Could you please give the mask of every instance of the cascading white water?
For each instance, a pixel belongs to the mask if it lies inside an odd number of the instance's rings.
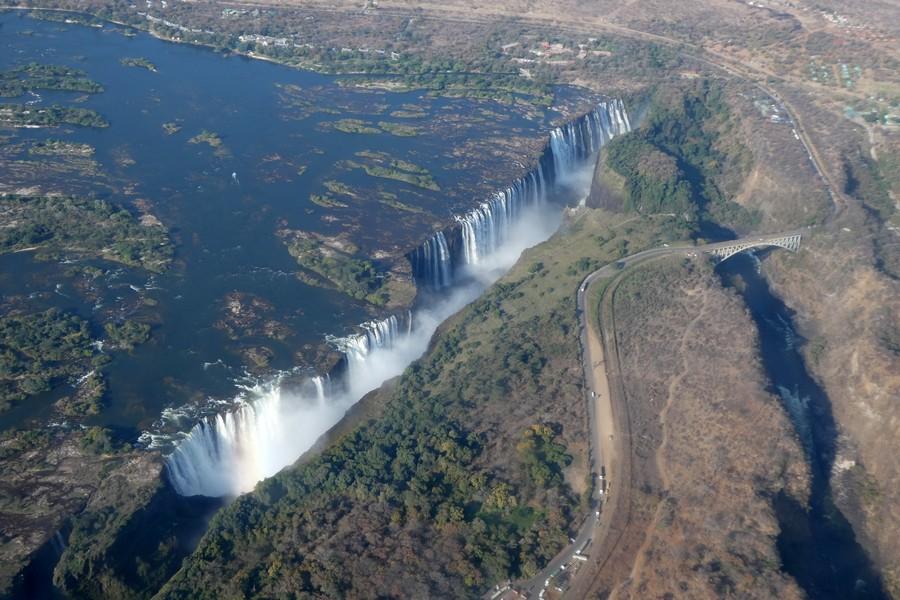
[[[443,232],[438,232],[410,256],[416,278],[435,289],[450,288],[434,305],[405,315],[361,324],[362,333],[328,340],[345,355],[347,370],[340,382],[317,376],[299,391],[286,389],[281,378],[247,389],[239,409],[200,421],[181,441],[167,459],[168,477],[181,495],[227,496],[247,492],[260,480],[274,474],[297,459],[359,399],[391,377],[401,374],[405,367],[424,353],[437,325],[475,298],[513,264],[523,250],[544,240],[556,229],[560,213],[547,210],[546,196],[552,187],[573,174],[608,140],[631,129],[621,100],[601,103],[595,111],[552,132],[550,143],[537,168],[465,215],[458,218],[459,265],[454,265],[454,256]],[[466,277],[456,281],[455,271],[465,271]]]
[[[314,377],[312,381],[316,387],[317,397],[324,399],[325,395],[325,384],[327,376],[323,377]]]
[[[631,131],[630,123],[622,101],[617,99],[599,104],[596,109],[582,118],[555,129],[551,132],[550,141],[554,164],[554,170],[557,175],[572,171],[578,163],[591,155],[614,136]]]
[[[543,187],[543,179],[533,171],[505,190],[500,192],[465,215],[455,218],[459,222],[463,245],[463,265],[477,265],[487,256],[491,255],[507,241],[510,229],[518,222],[522,211],[543,201],[546,191]]]
[[[311,378],[310,385],[297,390],[288,390],[283,384],[283,376],[264,384],[246,388],[244,401],[237,410],[223,413],[197,424],[167,458],[169,476],[176,490],[183,495],[225,496],[248,491],[260,480],[276,473],[310,448],[318,437],[337,422],[354,402],[380,382],[371,383],[365,372],[373,354],[381,350],[387,351],[403,346],[402,340],[409,338],[412,323],[410,314],[404,317],[392,316],[383,320],[363,323],[363,333],[340,338],[329,338],[330,342],[344,353],[351,383],[348,389],[335,390],[328,375]]]
[[[371,354],[379,350],[392,349],[396,341],[410,334],[412,326],[412,314],[410,312],[402,319],[395,315],[379,321],[371,321],[362,324],[363,333],[340,338],[330,338],[331,342],[345,354],[351,376],[355,369],[363,367]]]
[[[510,228],[527,208],[543,201],[546,196],[547,186],[557,184],[613,137],[630,131],[631,126],[622,101],[616,99],[600,103],[592,112],[551,131],[548,149],[534,170],[464,215],[457,216],[460,253],[456,258],[447,250],[448,246],[444,231],[439,231],[410,255],[414,273],[420,282],[437,290],[447,287],[452,282],[453,274],[468,265],[476,265],[492,254],[506,242]]]
[[[248,490],[259,480],[276,472],[285,466],[284,456],[286,451],[296,453],[295,458],[309,447],[308,439],[315,440],[321,432],[323,422],[336,422],[346,409],[328,402],[323,378],[313,379],[314,393],[289,394],[283,387],[280,377],[265,384],[246,390],[247,400],[236,410],[223,413],[197,424],[177,446],[166,462],[170,480],[181,495],[225,496]],[[316,420],[305,420],[297,417],[304,414],[317,415]]]
[[[450,251],[443,231],[438,231],[416,250],[410,257],[414,272],[421,274],[419,279],[424,279],[423,283],[429,286],[434,290],[440,290],[452,285],[452,264]]]

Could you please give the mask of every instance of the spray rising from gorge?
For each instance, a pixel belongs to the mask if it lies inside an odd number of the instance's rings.
[[[524,250],[550,237],[561,220],[559,206],[550,200],[587,192],[575,182],[580,171],[593,171],[589,160],[606,141],[631,129],[622,101],[614,100],[599,104],[593,111],[551,132],[550,141],[536,168],[464,215],[456,217],[453,227],[437,232],[408,255],[418,287],[429,292],[427,301],[414,311],[361,325],[361,333],[328,341],[344,354],[344,370],[332,377],[314,377],[298,387],[289,386],[282,376],[247,389],[240,408],[199,422],[181,441],[166,461],[170,481],[181,495],[227,496],[248,492],[257,482],[291,464],[344,415],[362,396],[399,374],[426,351],[428,342],[440,323],[480,295],[484,289],[509,270]]]
[[[525,214],[546,201],[548,193],[571,182],[587,161],[599,148],[613,137],[631,130],[629,118],[620,99],[598,104],[596,110],[551,131],[549,145],[533,170],[464,215],[456,217],[459,226],[448,231],[439,231],[408,255],[419,288],[438,290],[446,288],[458,281],[460,275],[502,249],[512,237],[512,228]]]

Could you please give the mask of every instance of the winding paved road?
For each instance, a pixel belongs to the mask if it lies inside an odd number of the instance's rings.
[[[538,598],[548,580],[578,553],[587,554],[588,560],[579,573],[595,575],[615,549],[625,529],[630,508],[630,424],[624,386],[620,373],[618,351],[615,335],[612,294],[629,267],[668,256],[679,255],[689,257],[739,243],[761,242],[803,233],[803,229],[778,234],[760,235],[724,242],[698,246],[678,245],[657,247],[639,252],[597,269],[582,280],[576,295],[576,306],[579,323],[579,334],[585,382],[584,391],[588,408],[590,439],[590,462],[594,483],[590,511],[582,523],[574,540],[537,575],[518,587],[529,598]],[[599,315],[587,303],[594,285],[604,279],[608,282],[600,298]],[[583,596],[590,582],[585,575],[573,579],[570,597]],[[604,472],[608,491],[601,494],[600,475]],[[598,316],[602,322],[594,322]]]

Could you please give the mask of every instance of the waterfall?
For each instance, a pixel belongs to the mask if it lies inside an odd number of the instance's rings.
[[[456,226],[448,231],[439,231],[407,255],[412,267],[413,275],[420,287],[437,291],[453,285],[455,276],[467,265],[477,265],[505,244],[511,229],[518,221],[524,210],[545,201],[548,190],[564,180],[579,168],[612,138],[632,130],[630,122],[622,100],[615,99],[599,103],[595,109],[581,117],[551,131],[547,145],[535,168],[506,188],[480,203],[467,213],[455,217]]]
[[[202,419],[186,433],[166,460],[168,476],[179,495],[227,496],[248,492],[260,480],[295,462],[321,435],[337,423],[351,406],[385,381],[396,376],[426,351],[429,341],[440,323],[478,296],[492,282],[514,263],[521,251],[548,238],[559,223],[540,210],[547,202],[548,192],[585,163],[608,140],[630,128],[622,102],[617,100],[601,103],[594,111],[554,131],[537,167],[467,213],[454,219],[457,224],[448,234],[440,230],[409,255],[416,281],[435,291],[448,288],[431,306],[361,324],[359,333],[325,339],[343,354],[346,368],[339,375],[312,377],[298,388],[287,385],[284,374],[263,384],[246,387],[238,399],[238,408]],[[463,271],[479,275],[473,278],[455,276]]]
[[[448,287],[452,282],[452,275],[450,253],[446,238],[443,231],[438,231],[410,254],[409,259],[412,265],[413,272],[428,278],[426,285],[435,290],[439,290]]]
[[[412,327],[412,315],[410,311],[405,317],[391,316],[383,320],[366,322],[361,325],[362,333],[341,338],[328,338],[334,346],[343,351],[351,376],[354,371],[364,367],[371,354],[379,350],[392,349],[399,340],[411,333]]]
[[[580,163],[588,158],[613,137],[630,131],[631,127],[622,101],[617,99],[601,103],[591,112],[576,120],[557,128],[550,133],[549,151],[552,155],[554,170],[557,176],[572,172]]]
[[[465,215],[456,217],[461,232],[463,253],[462,262],[467,265],[478,265],[485,257],[494,253],[507,241],[510,230],[519,220],[521,213],[528,208],[543,201],[545,194],[543,177],[539,169],[531,172],[508,188],[496,194]]]
[[[316,389],[316,393],[317,399],[324,401],[326,397],[326,385],[330,383],[330,378],[327,374],[326,376],[317,376],[312,379],[314,385]]]
[[[313,377],[296,391],[286,387],[283,374],[266,384],[246,387],[238,409],[200,420],[180,442],[166,460],[169,478],[178,493],[185,495],[223,496],[248,491],[261,479],[275,474],[311,447],[318,437],[338,421],[357,397],[350,399],[354,392],[360,396],[371,389],[370,385],[360,393],[353,386],[333,381],[328,375]],[[366,381],[365,371],[374,354],[394,349],[412,332],[412,314],[407,314],[361,324],[363,332],[340,338],[328,337],[328,342],[343,352],[347,368],[347,377]]]

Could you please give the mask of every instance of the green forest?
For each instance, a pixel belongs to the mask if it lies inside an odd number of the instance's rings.
[[[101,258],[157,272],[165,270],[172,261],[173,248],[164,227],[143,225],[128,211],[103,200],[65,197],[2,195],[0,199],[0,210],[10,219],[11,225],[0,230],[0,254],[31,248],[37,249],[39,257],[49,258],[65,253]]]
[[[109,126],[109,122],[94,110],[83,108],[76,108],[54,105],[44,108],[34,108],[20,104],[0,104],[0,123],[16,127],[54,127],[66,124],[84,127],[105,128]]]
[[[95,94],[102,92],[103,88],[100,84],[88,78],[83,71],[66,66],[35,63],[31,63],[9,70],[0,72],[0,96],[13,97],[20,96],[29,91],[44,90],[70,91]]]
[[[752,164],[752,155],[733,133],[736,123],[719,84],[705,79],[688,85],[656,92],[649,97],[646,119],[635,132],[612,140],[606,148],[606,166],[624,178],[626,195],[624,210],[647,214],[674,213],[687,222],[717,222],[738,230],[748,230],[758,223],[759,216],[733,202],[738,187]]]

